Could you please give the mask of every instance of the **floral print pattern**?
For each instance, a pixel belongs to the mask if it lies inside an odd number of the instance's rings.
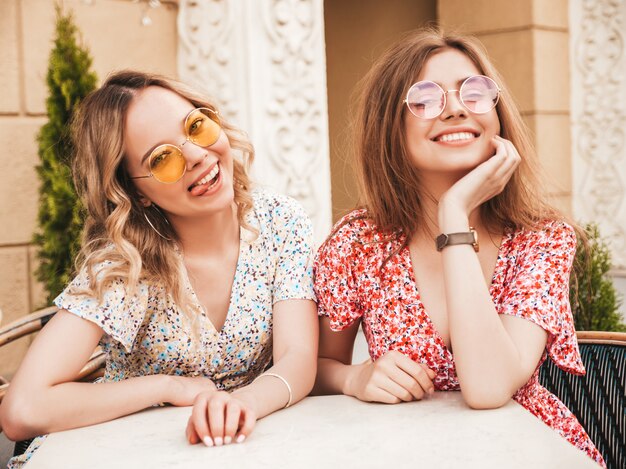
[[[365,334],[371,358],[375,360],[391,350],[397,350],[417,362],[423,363],[436,372],[434,383],[436,391],[460,390],[453,355],[432,323],[422,303],[415,281],[408,246],[398,250],[405,239],[402,235],[394,236],[380,231],[367,216],[365,209],[350,213],[338,223],[332,235],[320,249],[314,265],[315,283],[319,314],[329,318],[331,329],[340,331],[360,319]],[[512,398],[603,466],[603,459],[582,427],[566,406],[538,383],[538,369],[548,355],[562,370],[577,374],[586,373],[579,353],[569,302],[569,274],[576,248],[575,232],[563,222],[549,221],[538,231],[522,230],[506,233],[499,251],[490,291],[497,312],[526,319],[542,327],[548,334],[546,349],[535,371],[529,380]]]
[[[116,381],[144,375],[161,374],[209,377],[221,390],[232,390],[248,384],[271,365],[272,357],[272,306],[278,301],[292,299],[315,299],[312,276],[312,225],[302,207],[293,199],[263,191],[254,191],[252,209],[245,220],[257,233],[241,228],[240,250],[226,320],[221,330],[216,330],[196,298],[188,278],[185,277],[186,287],[194,300],[194,324],[175,304],[161,286],[143,281],[134,294],[128,294],[123,281],[114,281],[106,291],[102,303],[92,296],[82,293],[90,279],[83,270],[54,301],[57,306],[100,326],[105,332],[100,343],[107,355],[104,381]],[[13,469],[21,466],[41,443],[43,438],[37,438],[25,454],[12,460],[9,467]]]
[[[194,320],[200,324],[192,324],[161,286],[142,281],[136,293],[129,295],[122,280],[115,281],[107,291],[102,305],[93,297],[75,293],[85,287],[90,279],[85,272],[81,272],[55,301],[56,305],[97,324],[105,331],[101,344],[107,354],[105,381],[117,381],[132,377],[153,374],[171,374],[189,376],[204,376],[212,379],[219,389],[231,390],[249,383],[269,365],[272,357],[272,307],[275,302],[287,299],[315,299],[312,284],[312,226],[302,208],[292,199],[263,192],[254,192],[254,210],[249,213],[247,222],[259,232],[258,236],[242,227],[239,255],[227,317],[221,330],[216,330],[197,300],[188,278],[185,278],[186,287],[194,300]],[[195,337],[192,328],[198,331],[199,336]]]

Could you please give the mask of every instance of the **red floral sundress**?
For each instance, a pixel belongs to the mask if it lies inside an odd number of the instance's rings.
[[[382,270],[383,260],[400,247],[405,238],[382,233],[367,217],[367,211],[359,210],[349,214],[337,224],[339,228],[319,250],[314,267],[319,314],[329,318],[332,330],[340,331],[361,319],[371,358],[375,360],[391,350],[402,352],[414,361],[423,363],[436,372],[434,387],[440,391],[460,389],[455,369],[454,358],[425,311],[414,279],[409,250],[406,246],[388,259]],[[523,318],[537,324],[548,333],[546,349],[535,371],[527,383],[512,398],[604,467],[602,457],[576,418],[559,399],[538,383],[538,369],[548,355],[563,370],[576,374],[586,373],[579,353],[569,301],[569,275],[576,248],[576,237],[573,229],[562,221],[548,221],[537,231],[521,230],[505,234],[500,247],[490,290],[497,312]]]

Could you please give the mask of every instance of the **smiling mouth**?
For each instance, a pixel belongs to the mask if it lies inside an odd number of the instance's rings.
[[[441,135],[435,138],[434,141],[441,142],[455,142],[474,139],[479,137],[480,134],[476,134],[471,132],[458,132],[454,133],[450,133]]]
[[[220,166],[218,162],[211,171],[205,176],[199,180],[195,183],[188,187],[188,191],[192,191],[193,188],[204,185],[207,185],[206,189],[208,190],[218,182],[220,174]]]

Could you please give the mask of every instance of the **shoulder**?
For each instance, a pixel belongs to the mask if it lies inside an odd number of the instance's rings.
[[[576,232],[572,226],[561,220],[544,220],[532,229],[521,229],[513,233],[510,246],[514,255],[521,264],[533,268],[537,268],[537,262],[542,262],[542,265],[571,265],[575,256],[577,248]]]
[[[159,287],[154,281],[149,280],[141,274],[133,289],[129,284],[129,271],[128,262],[121,258],[111,243],[83,261],[77,273],[59,296],[91,298],[99,302],[108,301],[113,297],[125,298],[134,294],[146,294],[153,291]]]
[[[513,237],[516,244],[523,245],[528,248],[537,247],[548,247],[552,248],[561,247],[567,249],[576,248],[576,234],[574,228],[563,220],[557,220],[551,219],[541,221],[537,226],[532,229],[523,229],[516,232]]]
[[[369,215],[367,209],[358,209],[349,213],[340,219],[332,229],[330,234],[321,247],[320,251],[330,250],[334,252],[338,251],[344,254],[365,251],[373,249],[377,251],[385,251],[381,245],[392,243],[398,237],[391,233],[386,233],[379,229]]]
[[[258,217],[271,220],[298,217],[308,217],[302,205],[294,199],[288,196],[276,193],[266,189],[257,189],[252,192],[254,210]]]
[[[252,218],[248,219],[250,225],[256,229],[260,238],[270,242],[275,245],[280,244],[295,237],[299,239],[299,242],[305,242],[312,245],[313,225],[302,205],[293,198],[266,190],[256,190],[252,193],[253,203],[253,209]]]

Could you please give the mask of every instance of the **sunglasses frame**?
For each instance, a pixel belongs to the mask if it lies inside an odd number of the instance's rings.
[[[462,83],[459,89],[444,90],[440,85],[429,80],[422,80],[412,84],[407,92],[406,97],[403,101],[411,114],[420,119],[427,120],[435,119],[441,115],[447,106],[447,94],[451,92],[457,92],[461,103],[469,112],[480,115],[485,114],[496,108],[502,91],[501,89],[495,81],[489,77],[484,75],[473,75],[466,78]],[[414,113],[408,102],[409,94],[414,86],[421,83],[431,83],[441,90],[443,97],[443,103],[439,112],[439,113],[431,117],[423,117]],[[495,101],[492,107],[486,111],[482,112],[477,112],[470,109],[465,103],[461,96],[461,92],[468,81],[477,78],[484,78],[490,81],[495,87],[497,94]]]
[[[162,144],[153,149],[148,159],[148,167],[151,168],[151,162],[155,154],[158,154],[158,150],[164,147],[174,147],[182,155],[184,160],[184,155],[181,147],[190,142],[203,148],[207,148],[215,144],[219,139],[222,127],[218,112],[213,109],[205,107],[199,107],[191,110],[186,116],[183,122],[183,126],[187,135],[185,141],[178,145],[167,143]],[[218,133],[216,139],[208,145],[201,145],[197,143],[192,136],[189,135],[187,129],[187,124],[190,117],[194,112],[200,110],[209,110],[213,117],[207,116],[217,124],[220,128],[220,133]],[[131,176],[130,179],[137,179],[154,177],[155,180],[164,184],[173,184],[179,181],[186,174],[186,163],[181,174],[175,181],[161,181],[150,169],[150,174],[142,176]]]

